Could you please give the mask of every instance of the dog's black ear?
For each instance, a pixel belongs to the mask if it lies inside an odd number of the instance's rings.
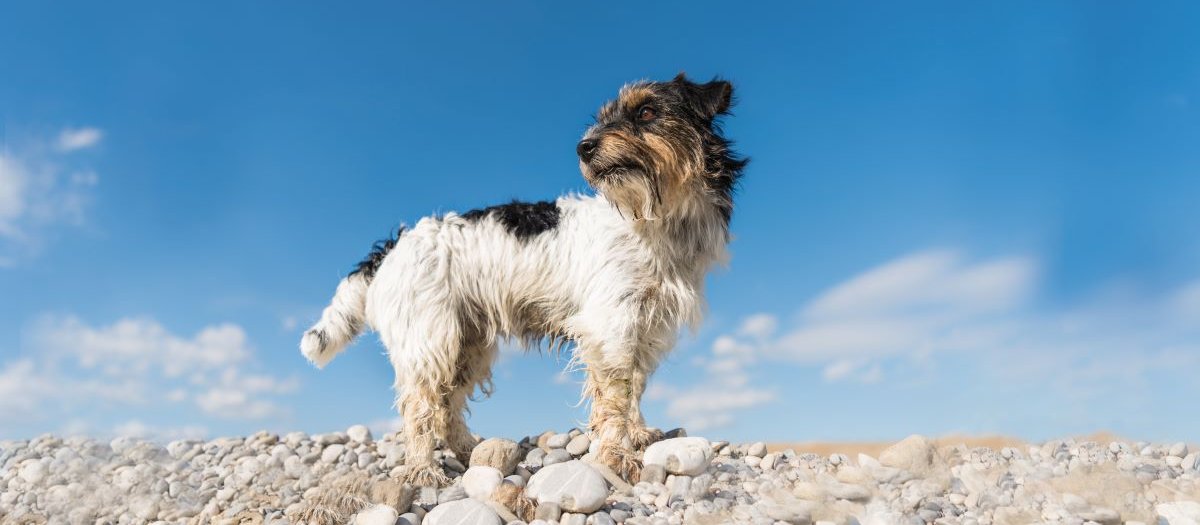
[[[673,81],[681,86],[692,104],[707,118],[713,118],[719,115],[727,113],[732,103],[732,84],[726,81],[718,79],[702,84],[690,82],[682,71]]]

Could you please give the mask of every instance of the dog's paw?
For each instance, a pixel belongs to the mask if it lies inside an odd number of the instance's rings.
[[[656,442],[663,440],[665,436],[664,432],[658,429],[641,426],[629,429],[629,434],[634,450],[643,450],[650,445]]]
[[[438,488],[446,486],[450,484],[450,479],[444,473],[440,467],[435,465],[413,465],[405,468],[403,475],[403,480],[407,483],[416,487],[433,487]]]
[[[465,464],[470,460],[471,454],[478,443],[472,438],[467,438],[450,444],[450,449],[453,453],[456,459]]]
[[[621,477],[632,484],[636,484],[640,479],[642,467],[642,463],[638,456],[632,451],[625,448],[610,446],[602,446],[598,452],[598,461],[602,463],[610,468]]]

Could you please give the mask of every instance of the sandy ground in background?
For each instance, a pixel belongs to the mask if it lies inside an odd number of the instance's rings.
[[[835,453],[845,454],[853,460],[860,452],[877,458],[882,450],[895,443],[893,442],[797,442],[793,443],[768,443],[768,449],[773,452],[791,449],[799,453],[813,453],[825,456]],[[972,447],[986,447],[998,450],[1004,447],[1020,448],[1023,453],[1030,442],[1017,438],[1002,436],[970,436],[952,435],[933,439],[939,449],[962,444]],[[1107,432],[1099,432],[1093,434],[1076,437],[1080,441],[1093,441],[1101,443],[1108,443],[1114,441],[1129,441]]]

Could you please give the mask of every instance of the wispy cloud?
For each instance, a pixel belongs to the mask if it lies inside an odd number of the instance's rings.
[[[947,356],[973,363],[987,389],[1001,392],[1019,385],[1048,390],[1062,402],[1087,403],[1102,399],[1126,399],[1162,378],[1176,378],[1182,383],[1187,372],[1200,366],[1200,280],[1155,297],[1093,297],[1078,304],[1051,308],[1036,305],[1040,274],[1035,258],[1017,255],[976,261],[954,250],[931,250],[913,253],[868,270],[834,286],[800,306],[794,318],[765,313],[749,315],[731,332],[716,338],[710,355],[698,360],[706,369],[706,378],[688,389],[656,384],[650,397],[667,403],[667,415],[683,424],[700,428],[733,423],[738,410],[767,402],[781,391],[750,379],[758,362],[818,369],[825,382],[881,383],[889,380],[888,371],[899,366],[922,365]]]
[[[165,441],[177,439],[201,439],[207,437],[209,431],[206,427],[198,425],[185,425],[176,427],[147,424],[137,419],[132,419],[116,425],[112,427],[110,434],[114,436],[124,436]],[[73,429],[64,429],[64,435],[95,433],[89,426],[84,425]]]
[[[299,381],[253,370],[253,350],[239,325],[221,324],[205,327],[191,337],[176,335],[151,318],[126,318],[106,326],[93,326],[74,316],[49,316],[33,324],[26,338],[24,356],[0,365],[0,418],[59,419],[86,422],[91,413],[167,404],[189,403],[206,416],[222,419],[268,419],[286,413],[278,397],[296,391]]]
[[[99,144],[104,135],[103,131],[97,128],[91,127],[82,127],[78,128],[67,128],[62,130],[59,134],[56,142],[56,146],[59,151],[67,152],[90,148]]]
[[[1026,257],[1011,257],[972,262],[958,252],[949,250],[930,250],[909,255],[867,271],[827,291],[804,307],[797,323],[762,350],[770,357],[805,364],[824,364],[823,376],[828,380],[857,379],[868,382],[880,380],[881,370],[871,365],[873,361],[895,355],[924,355],[956,345],[964,330],[981,321],[990,322],[1018,310],[1030,297],[1036,286],[1037,268],[1033,260]]]
[[[47,234],[57,225],[80,226],[86,223],[86,212],[92,200],[95,186],[99,183],[99,176],[86,165],[86,160],[70,153],[94,146],[101,140],[103,133],[96,128],[64,129],[56,140],[50,141],[45,139],[29,141],[19,148],[6,144],[0,151],[0,266],[13,266],[21,259],[37,253],[46,241]]]
[[[697,384],[683,388],[655,382],[649,389],[646,397],[652,401],[666,401],[667,415],[688,429],[697,431],[726,426],[733,422],[738,411],[766,404],[777,398],[774,389],[762,388],[752,383],[746,368],[758,358],[755,347],[774,332],[775,322],[773,317],[760,315],[747,318],[735,335],[718,337],[713,343],[709,354],[698,361],[705,370],[704,378]]]

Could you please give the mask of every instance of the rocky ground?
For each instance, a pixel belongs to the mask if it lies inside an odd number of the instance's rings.
[[[467,459],[442,451],[438,455],[455,484],[441,489],[409,487],[393,480],[402,471],[403,437],[391,433],[376,441],[364,426],[355,426],[344,432],[317,435],[260,433],[247,437],[158,444],[125,437],[108,442],[44,436],[28,441],[0,441],[0,523],[216,523],[220,524],[353,523],[357,525],[551,523],[579,525],[728,523],[911,524],[1145,523],[1194,524],[1200,522],[1200,458],[1184,444],[1167,445],[1054,441],[1038,446],[998,449],[936,446],[916,435],[880,452],[879,457],[811,454],[792,450],[769,452],[766,445],[714,442],[675,431],[645,451],[643,480],[632,487],[590,460],[590,439],[578,430],[527,437],[519,442],[494,438],[483,441]]]

